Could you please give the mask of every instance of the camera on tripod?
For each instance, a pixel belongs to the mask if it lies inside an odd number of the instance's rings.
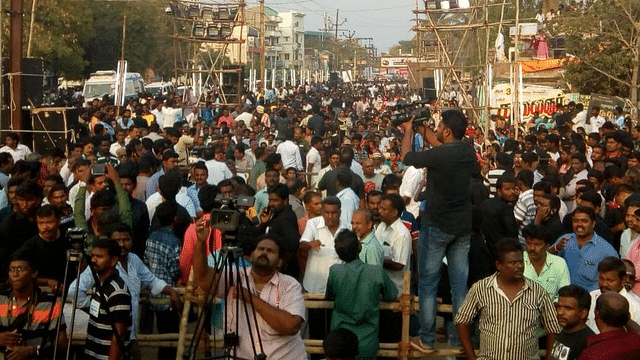
[[[410,120],[412,116],[415,116],[414,123],[418,123],[428,121],[431,117],[431,111],[426,101],[417,101],[410,104],[402,103],[397,104],[393,109],[397,112],[390,116],[392,126],[397,127],[406,122]]]
[[[74,252],[81,253],[84,251],[85,242],[87,238],[87,232],[83,228],[76,227],[68,229],[68,230],[66,235],[70,245],[70,250]]]
[[[240,207],[253,207],[255,199],[251,196],[241,195],[234,197],[225,197],[220,193],[215,200],[216,203],[220,204],[220,208],[215,208],[211,211],[210,226],[227,232],[233,232],[237,230],[240,224],[240,219],[244,216],[244,210]]]

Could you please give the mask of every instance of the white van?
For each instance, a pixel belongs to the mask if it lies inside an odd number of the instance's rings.
[[[145,88],[146,92],[151,93],[153,96],[166,95],[170,93],[175,93],[175,89],[174,85],[170,82],[155,82],[145,85]]]
[[[83,96],[85,100],[85,104],[89,104],[95,99],[101,99],[106,95],[115,96],[116,71],[112,70],[107,70],[105,71],[99,71],[92,73],[89,79],[85,83],[83,91]],[[126,74],[125,93],[125,102],[131,99],[137,98],[139,93],[144,92],[144,83],[143,79],[139,73],[128,73]]]

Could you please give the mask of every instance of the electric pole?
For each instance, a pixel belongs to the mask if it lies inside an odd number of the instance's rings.
[[[347,21],[346,17],[342,22],[339,22],[339,9],[336,9],[335,33],[335,35],[334,39],[335,41],[334,60],[336,63],[334,70],[335,71],[339,71],[339,61],[338,57],[340,48],[339,43],[338,36],[339,26],[340,26],[347,22]]]
[[[260,46],[261,50],[260,55],[260,77],[261,87],[264,92],[265,86],[266,61],[265,59],[266,51],[265,45],[266,43],[265,19],[264,10],[264,0],[260,0],[260,5],[259,9],[260,13]]]

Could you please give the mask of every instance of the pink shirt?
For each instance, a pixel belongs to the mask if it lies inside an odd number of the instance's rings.
[[[250,266],[247,270],[250,285],[246,286],[244,275],[240,276],[243,285],[262,300],[275,307],[305,320],[305,306],[300,283],[292,277],[277,272],[258,294],[251,273]],[[263,320],[257,313],[257,324],[267,359],[275,359],[289,360],[306,359],[307,355],[304,343],[299,333],[292,335],[280,335]],[[249,315],[248,321],[242,304],[240,304],[239,331],[239,340],[240,344],[237,349],[238,358],[252,359],[254,355],[249,337],[253,336],[256,344],[258,344],[257,332],[250,333],[249,329],[257,329],[252,314],[251,304],[246,304]],[[235,329],[236,323],[236,307],[235,300],[228,298],[226,302],[227,309],[227,325],[229,329]],[[224,293],[224,287],[219,287],[216,296],[221,297]],[[223,276],[222,281],[226,282]]]
[[[627,253],[624,257],[625,258],[632,261],[634,265],[636,273],[636,279],[640,273],[640,241],[636,240],[631,244]],[[635,282],[633,289],[632,287],[632,292],[640,297],[640,282]]]

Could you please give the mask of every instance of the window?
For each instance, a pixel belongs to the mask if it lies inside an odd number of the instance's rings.
[[[284,60],[290,60],[290,54],[286,53],[284,55]]]

